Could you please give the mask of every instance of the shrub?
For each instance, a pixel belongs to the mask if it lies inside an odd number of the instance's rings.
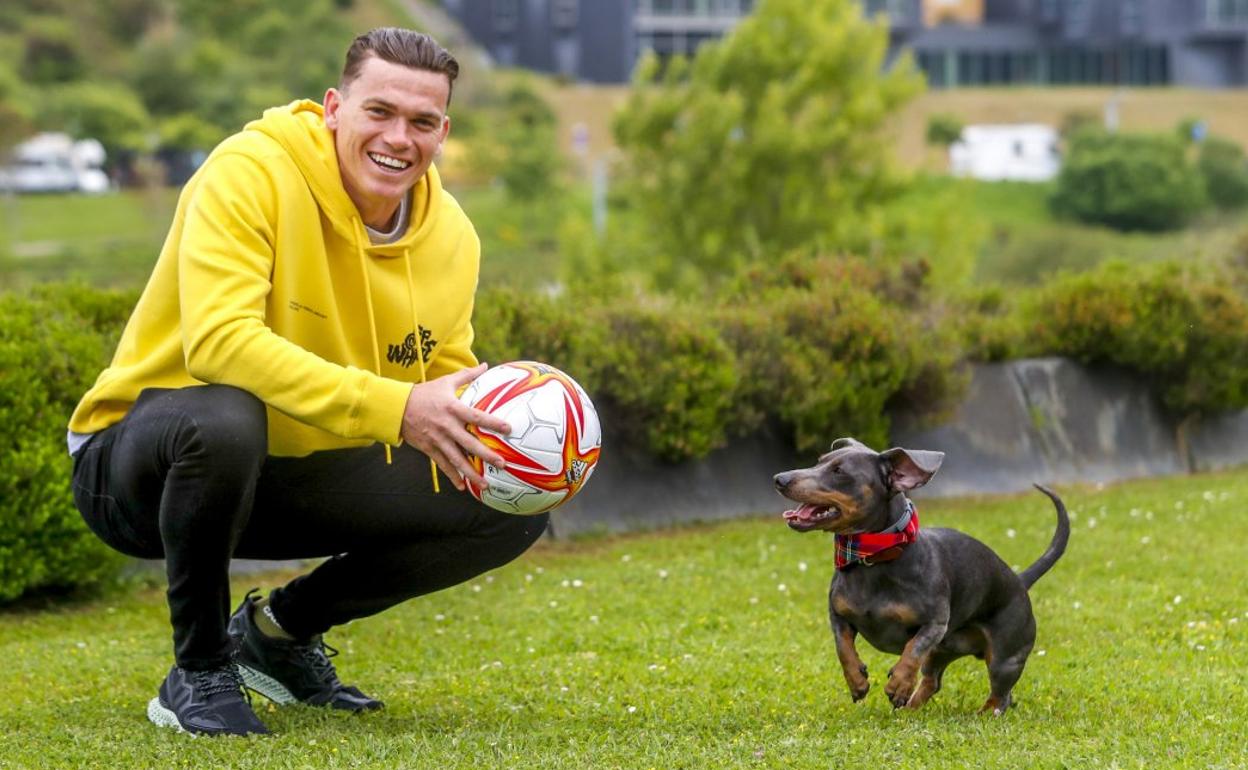
[[[929,145],[944,147],[948,147],[960,140],[964,125],[961,119],[953,115],[941,113],[930,116],[927,123],[925,139]]]
[[[536,296],[508,289],[496,289],[483,293],[474,319],[479,357],[495,362],[524,358],[542,360],[567,371],[590,393],[606,424],[605,440],[617,446],[629,445],[671,462],[701,456],[724,443],[735,400],[737,379],[735,355],[704,317],[677,305],[627,296],[593,305],[566,298]]]
[[[1051,203],[1056,213],[1089,223],[1102,224],[1122,230],[1168,230],[1180,227],[1202,208],[1205,202],[1204,185],[1198,173],[1187,161],[1183,145],[1173,136],[1137,134],[1113,134],[1085,128],[1072,136]]]
[[[717,320],[736,350],[742,373],[738,410],[747,429],[771,416],[792,432],[795,448],[801,451],[822,450],[833,437],[852,435],[867,443],[884,444],[888,441],[891,406],[922,405],[923,411],[939,414],[963,385],[955,366],[959,353],[954,337],[928,325],[929,303],[923,298],[925,274],[920,266],[885,272],[856,259],[794,257],[745,273]]]
[[[1248,408],[1248,301],[1234,289],[1233,279],[1218,270],[1197,272],[1174,262],[1143,267],[1114,261],[1092,273],[1066,277],[1038,293],[1025,311],[1028,354],[1060,354],[1088,363],[1108,363],[1129,368],[1148,380],[1166,407],[1181,415],[1214,413]]]
[[[1219,208],[1228,209],[1240,208],[1248,204],[1248,166],[1243,149],[1237,143],[1216,137],[1210,137],[1201,144],[1197,164],[1204,181],[1209,200]]]
[[[72,501],[70,482],[71,461],[66,452],[65,431],[70,412],[109,356],[135,297],[72,286],[39,286],[28,299],[12,294],[0,294],[0,601],[9,601],[33,589],[89,586],[110,578],[123,560],[86,529]]]

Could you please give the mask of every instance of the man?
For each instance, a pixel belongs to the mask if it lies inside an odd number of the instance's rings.
[[[499,466],[503,459],[471,436],[464,424],[507,433],[507,423],[457,402],[456,391],[484,371],[471,352],[473,298],[478,277],[479,239],[460,207],[442,188],[432,161],[450,130],[447,109],[459,65],[435,40],[413,31],[385,28],[358,37],[350,47],[339,86],[328,90],[321,105],[304,100],[272,110],[218,147],[182,192],[169,236],[111,363],[78,406],[69,423],[75,500],[89,527],[110,545],[130,555],[165,558],[176,661],[147,710],[152,722],[202,734],[266,733],[241,692],[244,684],[281,703],[295,701],[357,711],[381,707],[381,702],[340,682],[320,636],[333,626],[380,612],[410,598],[454,585],[514,559],[541,536],[548,519],[497,514],[465,493],[465,483],[488,484],[466,457],[467,453]],[[271,559],[332,557],[262,599],[248,595],[231,616],[227,566],[234,557]],[[437,467],[447,473],[456,491],[438,491]]]

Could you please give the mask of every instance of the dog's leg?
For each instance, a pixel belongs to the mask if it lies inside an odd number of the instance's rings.
[[[867,666],[863,663],[856,650],[855,643],[857,632],[846,620],[835,613],[831,611],[830,620],[838,657],[853,701],[856,702],[865,697],[869,689],[869,682],[867,678]]]
[[[932,651],[923,663],[920,669],[922,677],[917,688],[906,704],[906,708],[915,709],[919,708],[941,689],[941,682],[944,671],[951,662],[962,656],[961,654],[941,651]]]
[[[889,680],[885,689],[885,694],[896,708],[906,705],[915,689],[916,674],[928,655],[944,636],[947,629],[947,617],[938,622],[929,623],[922,626],[919,631],[906,645],[898,662],[889,672]]]
[[[1021,676],[1027,659],[1034,645],[1035,627],[1029,604],[1017,603],[1010,606],[995,619],[991,627],[983,629],[987,642],[984,655],[990,682],[990,694],[979,713],[990,713],[996,716],[1002,715],[1010,706],[1012,689]]]

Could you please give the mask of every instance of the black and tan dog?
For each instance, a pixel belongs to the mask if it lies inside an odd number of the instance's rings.
[[[895,707],[918,708],[940,689],[943,670],[957,658],[971,654],[986,662],[992,692],[980,712],[1002,713],[1010,706],[1012,690],[1034,645],[1036,627],[1027,589],[1052,567],[1065,550],[1070,530],[1065,506],[1055,493],[1036,485],[1057,507],[1057,530],[1046,552],[1021,574],[1015,574],[989,547],[962,532],[940,528],[918,529],[917,514],[904,493],[928,482],[943,462],[944,453],[893,448],[879,454],[852,438],[837,439],[815,467],[778,473],[773,479],[778,492],[801,506],[784,514],[789,527],[800,532],[823,530],[837,535],[837,569],[829,592],[829,615],[837,653],[854,702],[868,693],[867,670],[853,645],[859,633],[876,649],[902,656],[890,671],[885,693]],[[916,673],[923,676],[916,689]]]

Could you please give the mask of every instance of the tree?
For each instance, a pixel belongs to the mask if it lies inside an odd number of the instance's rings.
[[[529,84],[521,82],[509,88],[503,96],[499,142],[503,153],[499,176],[509,196],[518,200],[532,200],[553,189],[560,166],[560,158],[556,137],[556,118],[550,107]]]
[[[886,119],[923,86],[907,57],[886,71],[887,28],[863,19],[858,3],[847,0],[766,0],[725,39],[701,46],[692,64],[678,57],[669,61],[663,74],[655,57],[646,58],[636,74],[634,93],[614,124],[618,144],[626,153],[626,199],[651,229],[652,245],[671,274],[695,268],[707,273],[726,270],[762,255],[800,247],[835,248],[860,235],[862,217],[901,188],[891,161],[890,141],[882,130]]]
[[[1186,157],[1185,146],[1173,135],[1110,133],[1097,129],[1082,129],[1070,137],[1068,151],[1050,204],[1056,212],[1088,223],[1101,224],[1123,230],[1166,230],[1181,227],[1205,206],[1206,198],[1203,179]]]

